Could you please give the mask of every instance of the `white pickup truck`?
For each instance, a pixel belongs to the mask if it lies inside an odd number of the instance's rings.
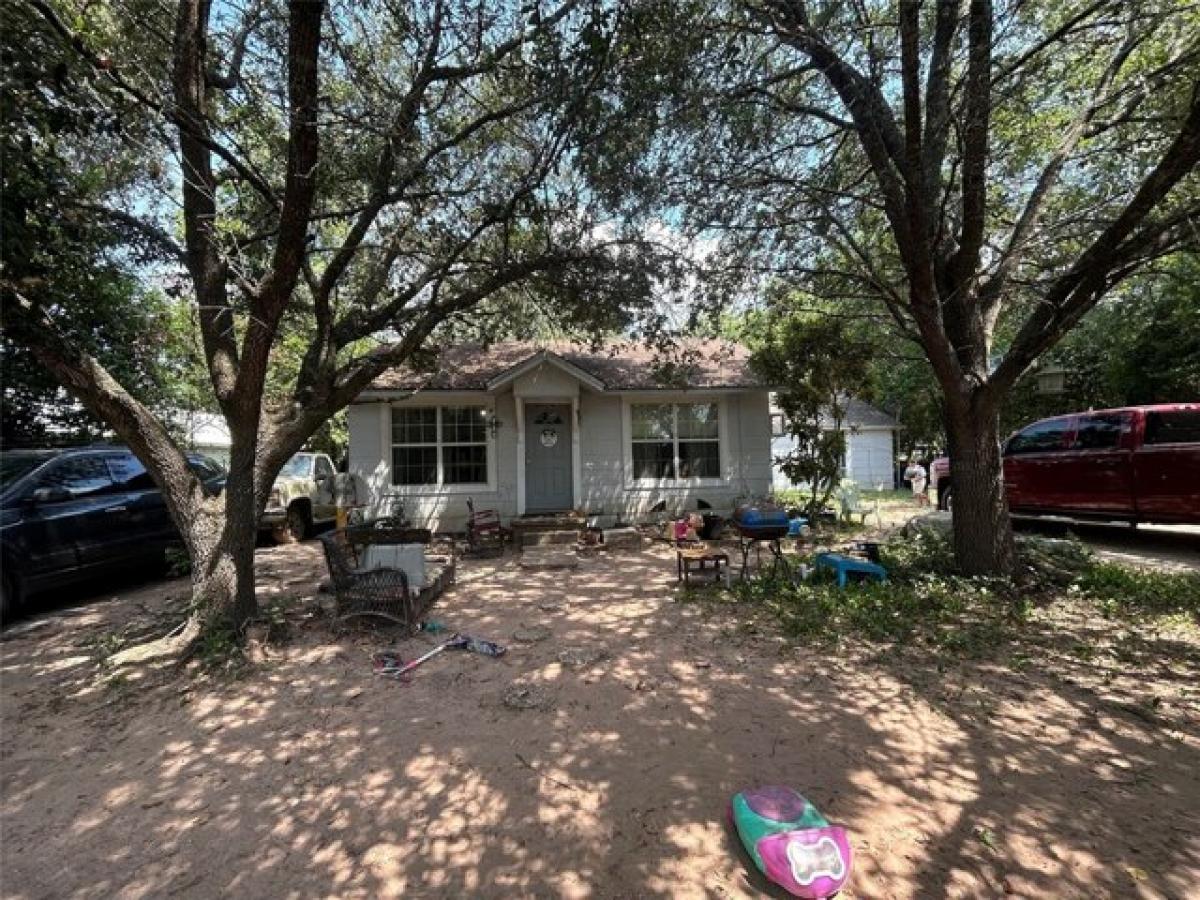
[[[302,540],[310,535],[315,524],[323,524],[334,521],[336,514],[334,499],[335,468],[327,454],[302,452],[291,457],[278,474],[259,525],[260,530],[271,531],[277,542],[288,543]]]

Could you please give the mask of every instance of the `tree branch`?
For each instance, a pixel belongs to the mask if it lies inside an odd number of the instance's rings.
[[[989,389],[998,394],[1010,387],[1039,355],[1047,349],[1102,296],[1112,273],[1125,267],[1128,252],[1144,249],[1172,226],[1172,220],[1157,224],[1144,224],[1147,217],[1185,177],[1193,173],[1200,161],[1200,81],[1193,86],[1188,113],[1178,133],[1154,168],[1142,182],[1134,196],[1115,220],[1108,225],[1068,270],[1051,284],[1044,299],[1016,335],[1007,354],[989,380]]]

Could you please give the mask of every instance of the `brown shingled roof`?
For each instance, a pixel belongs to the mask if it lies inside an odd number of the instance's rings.
[[[567,343],[501,342],[485,347],[478,345],[458,345],[445,348],[439,355],[433,372],[418,372],[408,367],[398,367],[378,376],[367,391],[445,390],[486,390],[491,381],[543,352],[577,367],[601,382],[605,390],[638,390],[695,388],[755,388],[764,386],[749,367],[749,351],[741,345],[721,340],[687,340],[666,351],[630,341],[614,342],[597,348]]]

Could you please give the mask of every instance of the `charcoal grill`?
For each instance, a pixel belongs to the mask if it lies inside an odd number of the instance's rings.
[[[774,576],[781,568],[785,575],[791,571],[782,551],[782,539],[788,535],[789,525],[786,511],[770,505],[758,505],[742,505],[735,509],[731,522],[738,536],[738,546],[742,556],[741,579],[747,579],[749,570],[748,559],[752,550],[756,556],[756,570],[762,571],[762,549],[765,544],[771,556],[771,572]]]

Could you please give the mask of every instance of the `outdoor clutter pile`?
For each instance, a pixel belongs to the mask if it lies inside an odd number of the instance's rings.
[[[405,662],[398,652],[392,651],[380,651],[373,655],[373,671],[376,676],[387,677],[406,683],[410,682],[414,670],[429,660],[448,650],[463,650],[495,658],[505,655],[506,648],[493,642],[457,633],[418,658]],[[431,631],[445,630],[439,623],[428,622],[423,624],[422,630]]]

